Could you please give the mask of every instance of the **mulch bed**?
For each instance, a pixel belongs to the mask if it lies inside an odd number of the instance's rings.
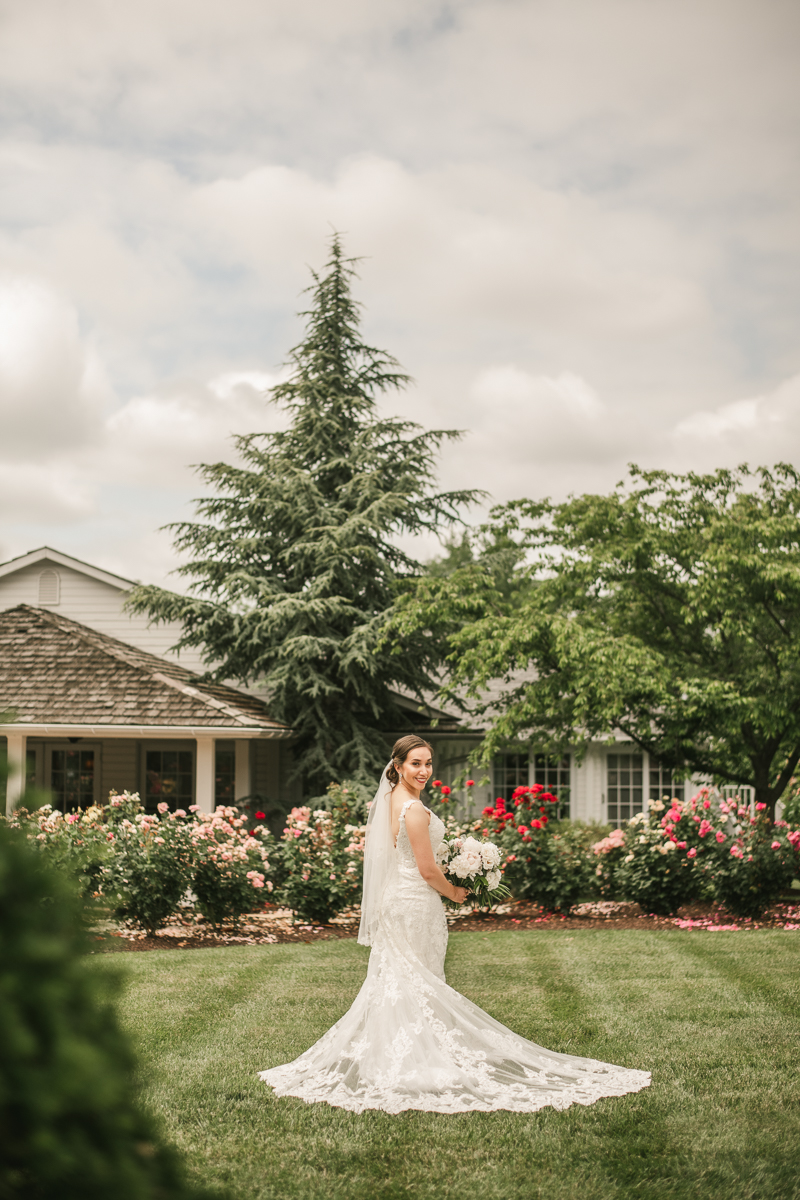
[[[490,914],[471,911],[447,914],[450,933],[531,929],[680,929],[689,930],[700,928],[716,932],[734,932],[752,929],[783,929],[800,931],[800,897],[778,905],[758,921],[737,918],[710,905],[694,905],[681,908],[676,916],[665,917],[642,913],[638,904],[601,902],[579,905],[568,915],[548,912],[525,901],[501,906]],[[118,927],[109,921],[97,929],[97,949],[104,952],[176,949],[198,949],[223,946],[312,942],[356,937],[359,917],[358,909],[347,910],[328,925],[312,925],[295,922],[289,910],[266,907],[264,911],[243,917],[237,927],[229,926],[216,930],[192,915],[176,918],[154,937],[147,937],[138,931]]]

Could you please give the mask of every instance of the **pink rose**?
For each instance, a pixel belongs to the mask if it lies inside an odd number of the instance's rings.
[[[708,809],[711,807],[711,803],[709,799],[705,798],[703,802],[703,807],[704,809]]]
[[[735,857],[741,859],[743,856],[743,851],[739,845],[733,845],[730,850],[730,854]]]
[[[720,831],[717,831],[715,835],[716,839],[718,843],[723,843],[726,839],[726,835]]]
[[[762,802],[760,802],[755,805],[757,811],[762,811],[766,809],[767,805]]]
[[[689,849],[687,853],[687,858],[692,858],[696,857],[697,853],[697,849],[693,847],[693,848]]]
[[[157,805],[157,811],[162,814],[167,812],[169,810],[169,806],[166,802],[162,802]]]
[[[781,847],[781,843],[777,840],[776,840],[771,843],[771,848],[774,849],[780,849]]]

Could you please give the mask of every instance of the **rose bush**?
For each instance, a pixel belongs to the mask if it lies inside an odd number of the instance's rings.
[[[592,881],[593,889],[602,899],[617,900],[621,898],[618,870],[626,853],[625,844],[625,833],[623,829],[614,828],[603,838],[592,844],[591,852],[598,859]]]
[[[708,870],[713,886],[714,898],[736,916],[758,918],[787,889],[798,872],[800,860],[800,831],[790,829],[785,822],[770,823],[764,804],[758,804],[754,813],[738,801],[720,803],[721,814],[727,818],[726,838],[717,845],[715,858]]]
[[[312,810],[309,806],[295,807],[288,815],[280,846],[282,877],[279,899],[286,907],[291,908],[301,920],[324,924],[340,911],[360,900],[363,872],[365,825],[353,823],[350,819],[356,806],[355,797],[340,785],[331,785],[332,808]]]
[[[625,831],[625,853],[616,871],[616,885],[623,896],[640,904],[644,911],[661,915],[673,914],[681,905],[707,895],[709,890],[708,868],[720,844],[726,840],[727,817],[707,789],[702,789],[690,800],[653,801],[646,813],[637,814],[628,824]]]
[[[169,812],[167,803],[160,803],[156,814],[143,813],[138,794],[111,795],[106,813],[113,853],[104,873],[103,891],[113,901],[116,915],[139,926],[152,936],[176,910],[192,879],[194,865],[190,827],[194,822],[184,810]]]
[[[62,870],[77,883],[80,894],[85,898],[100,895],[104,865],[111,859],[113,835],[105,826],[103,808],[94,806],[76,813],[63,814],[48,803],[37,809],[19,808],[13,811],[6,820],[8,827],[20,829],[52,866]]]
[[[257,824],[249,831],[247,821],[235,807],[218,806],[214,814],[201,814],[194,805],[195,819],[189,830],[194,868],[191,889],[196,898],[196,906],[210,924],[218,928],[226,919],[237,923],[241,915],[262,905],[266,896],[273,891],[273,881],[268,876],[270,869],[270,834],[267,826]]]
[[[551,814],[557,811],[558,799],[538,784],[528,787],[519,787],[514,791],[510,806],[502,797],[484,809],[482,816],[472,827],[497,843],[503,853],[502,865],[504,881],[515,897],[528,899],[551,910],[568,911],[590,889],[590,867],[585,829],[576,822],[556,822]]]

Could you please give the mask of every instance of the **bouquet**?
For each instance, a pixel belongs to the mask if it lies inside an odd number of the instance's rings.
[[[443,841],[437,853],[437,859],[444,872],[459,886],[463,886],[475,896],[479,906],[488,907],[510,896],[510,890],[502,882],[502,873],[500,868],[501,856],[499,848],[491,841],[480,841],[474,837],[466,836]]]

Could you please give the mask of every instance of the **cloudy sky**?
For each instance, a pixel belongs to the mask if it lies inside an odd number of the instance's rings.
[[[679,469],[800,459],[800,162],[800,6],[793,0],[156,0],[0,0],[0,560],[45,543],[130,577],[163,583],[174,560],[162,523],[186,517],[200,488],[188,464],[231,456],[228,434],[274,427],[279,418],[262,397],[302,328],[296,316],[309,267],[323,264],[331,226],[345,232],[348,252],[364,256],[359,287],[368,339],[394,353],[417,383],[388,409],[429,426],[462,426],[470,432],[441,462],[444,485],[485,487],[497,499],[611,488],[630,461]]]

